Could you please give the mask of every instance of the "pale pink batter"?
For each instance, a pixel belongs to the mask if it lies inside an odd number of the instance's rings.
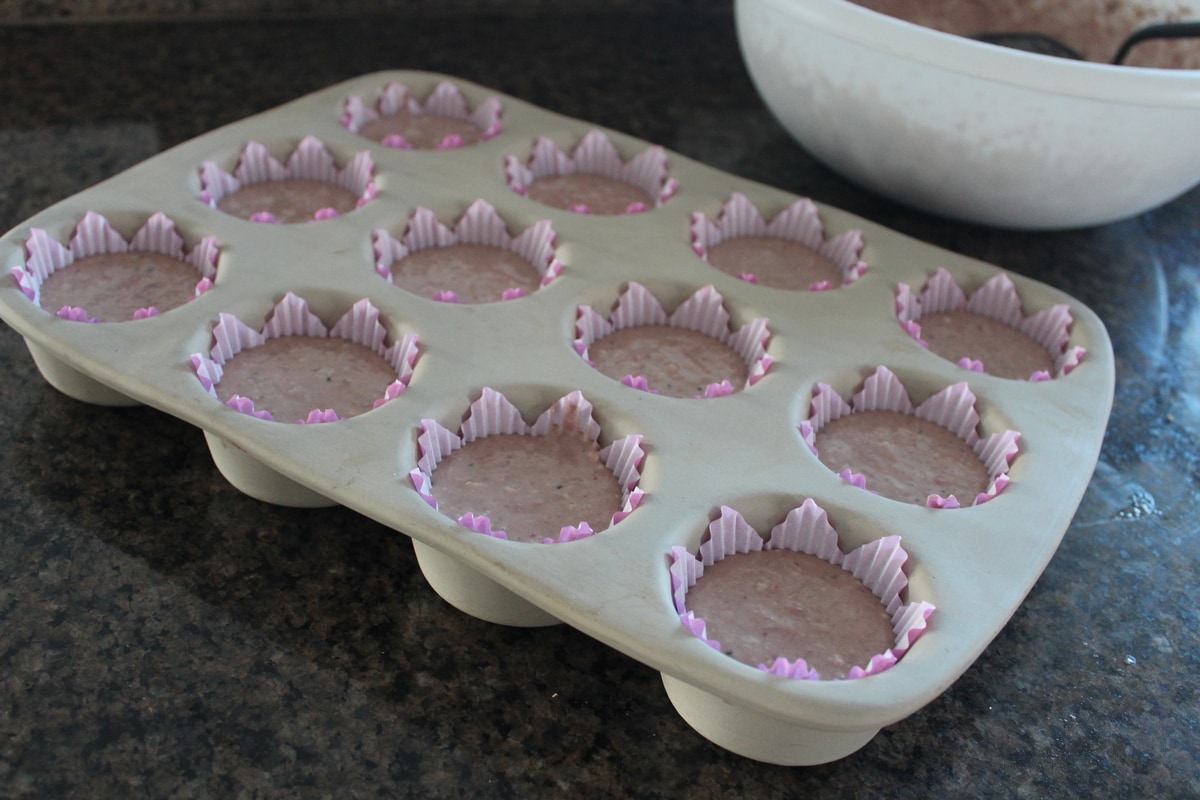
[[[123,253],[100,254],[83,258],[50,274],[42,285],[40,299],[43,308],[55,313],[64,306],[82,307],[91,317],[104,321],[131,320],[135,311],[152,306],[163,312],[184,304],[194,296],[195,288],[201,277],[195,268],[172,257],[158,253],[131,251]]]
[[[482,139],[482,131],[470,121],[434,113],[413,114],[405,109],[364,123],[359,130],[359,134],[380,143],[389,136],[400,135],[413,149],[435,149],[449,136],[458,136],[464,145],[474,144]]]
[[[1107,63],[1112,59],[1123,40],[1136,29],[1147,24],[1193,18],[1183,4],[1169,12],[1155,10],[1133,0],[1073,0],[1069,2],[1030,2],[1026,0],[852,0],[858,5],[926,27],[968,37],[982,33],[1005,32],[1037,32],[1051,36],[1082,53],[1087,60]],[[1130,66],[1187,69],[1200,69],[1200,38],[1168,41],[1150,41],[1136,46],[1123,63]]]
[[[743,236],[729,239],[708,248],[707,259],[711,265],[728,274],[736,276],[744,274],[754,275],[760,285],[787,290],[806,290],[815,283],[826,281],[833,286],[841,286],[842,272],[834,262],[800,243],[779,237],[757,236]]]
[[[467,512],[490,518],[493,530],[503,530],[510,540],[534,542],[558,538],[561,528],[585,522],[596,532],[606,529],[622,505],[622,490],[616,477],[600,460],[598,446],[575,432],[552,432],[546,435],[496,434],[476,439],[443,458],[432,474],[432,492],[442,513],[456,520]]]
[[[453,291],[463,303],[481,303],[501,300],[504,292],[510,289],[523,289],[528,295],[540,286],[541,276],[532,264],[518,255],[498,247],[474,244],[459,244],[445,247],[429,247],[415,252],[392,264],[391,271],[395,285],[416,295],[430,297],[440,291]]]
[[[745,360],[729,346],[714,338],[698,331],[665,325],[645,325],[618,330],[592,343],[588,349],[588,356],[600,372],[617,380],[630,376],[647,378],[648,389],[670,397],[694,397],[703,395],[707,385],[729,380],[737,392],[745,385],[749,371]]]
[[[331,208],[341,214],[354,210],[358,199],[353,192],[331,183],[307,179],[288,179],[277,181],[267,181],[243,185],[239,190],[224,196],[218,202],[218,208],[225,213],[245,219],[259,213],[270,213],[277,222],[288,224],[308,222],[314,219],[314,215],[322,209]]]
[[[815,443],[821,462],[838,474],[847,469],[865,477],[867,489],[894,500],[923,505],[931,493],[946,497],[953,494],[963,506],[971,505],[979,493],[986,491],[991,479],[985,465],[968,445],[953,432],[934,423],[909,414],[891,411],[867,411],[850,414],[824,424],[816,434]]]
[[[528,197],[545,205],[566,210],[579,206],[586,206],[590,213],[600,215],[623,215],[632,203],[642,203],[652,208],[655,200],[637,186],[621,181],[597,175],[581,173],[574,173],[565,175],[540,178],[527,187]]]
[[[896,643],[891,618],[878,598],[848,571],[811,555],[784,549],[731,555],[707,567],[685,598],[686,608],[705,621],[707,637],[719,643],[723,652],[749,665],[770,664],[779,656],[794,661],[801,658],[824,679],[843,679],[853,666],[865,667],[872,657],[886,651]]]
[[[921,338],[928,344],[931,351],[946,359],[957,363],[962,357],[982,361],[987,374],[1013,379],[1027,379],[1036,371],[1054,372],[1054,360],[1040,343],[1021,331],[992,318],[963,311],[951,311],[921,316],[917,321],[921,329]]]
[[[294,422],[305,419],[313,409],[333,409],[341,419],[372,410],[375,401],[384,397],[387,387],[397,380],[397,373],[388,361],[363,345],[339,337],[286,336],[267,339],[263,345],[243,350],[224,364],[222,377],[215,387],[221,400],[226,401],[236,394],[253,400],[256,411],[269,411],[277,422]]]

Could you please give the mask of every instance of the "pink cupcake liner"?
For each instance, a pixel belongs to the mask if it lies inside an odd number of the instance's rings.
[[[419,336],[408,333],[392,346],[387,346],[387,330],[380,321],[380,311],[366,298],[359,300],[329,330],[309,309],[305,300],[289,292],[276,305],[261,331],[255,331],[230,314],[221,313],[213,330],[214,344],[208,355],[197,353],[190,355],[190,361],[202,386],[212,397],[217,398],[216,387],[223,373],[222,366],[242,351],[264,344],[268,339],[286,336],[338,337],[366,347],[387,360],[397,372],[397,379],[386,388],[383,396],[373,403],[375,409],[406,391],[419,353]],[[226,404],[237,411],[265,420],[275,420],[269,411],[256,411],[252,400],[234,394]],[[301,423],[335,422],[341,420],[333,410],[314,408]]]
[[[965,311],[994,319],[1018,330],[1036,340],[1055,360],[1055,377],[1063,377],[1075,369],[1086,355],[1083,347],[1068,347],[1073,318],[1067,304],[1058,304],[1028,316],[1024,315],[1022,303],[1011,278],[1003,273],[993,276],[968,297],[950,272],[944,268],[937,268],[918,295],[905,283],[898,284],[896,296],[896,313],[902,328],[924,348],[929,346],[921,337],[919,321],[922,315],[954,311]],[[980,373],[986,372],[985,365],[979,360],[964,358],[959,360],[958,366]],[[1028,378],[1032,382],[1048,380],[1053,376],[1039,369]]]
[[[168,256],[195,268],[200,275],[193,297],[197,297],[212,288],[220,249],[214,236],[204,237],[192,250],[188,251],[172,220],[161,212],[154,213],[128,241],[99,213],[88,211],[76,226],[67,245],[63,246],[43,229],[33,228],[26,243],[26,256],[24,266],[14,267],[10,272],[28,299],[39,306],[41,286],[52,273],[88,256],[130,252],[148,252]],[[58,317],[75,321],[98,322],[81,307],[65,306],[55,312]],[[159,315],[157,307],[150,306],[134,311],[133,319],[138,320]]]
[[[813,454],[817,455],[816,434],[824,424],[849,414],[870,411],[893,411],[912,415],[936,424],[951,431],[968,444],[983,463],[991,478],[989,487],[974,498],[971,505],[979,505],[995,497],[1009,484],[1008,471],[1018,452],[1019,432],[1008,430],[980,438],[978,431],[980,418],[975,406],[977,398],[965,382],[949,385],[915,407],[900,379],[886,367],[879,366],[865,381],[849,403],[827,384],[818,383],[813,392],[809,418],[798,425],[801,435]],[[955,497],[930,494],[925,504],[931,508],[958,508],[962,503]],[[845,469],[839,476],[860,488],[867,488],[864,476]]]
[[[517,408],[501,393],[485,386],[479,399],[471,404],[457,435],[433,419],[422,419],[422,430],[418,437],[418,466],[408,474],[418,495],[436,510],[439,504],[432,492],[432,475],[443,458],[468,443],[491,435],[510,434],[540,436],[555,431],[577,431],[590,442],[597,442],[602,429],[593,416],[593,405],[577,390],[558,399],[531,424],[527,423]],[[645,495],[638,486],[641,465],[645,455],[640,434],[630,434],[600,449],[599,456],[606,468],[616,476],[622,488],[622,508],[612,516],[610,526],[618,524],[637,508]],[[455,521],[476,532],[502,539],[509,538],[504,531],[492,528],[489,518],[468,513]],[[562,543],[578,540],[596,534],[587,524],[562,526],[558,539],[544,539],[543,543]]]
[[[389,82],[383,89],[374,106],[369,105],[356,95],[347,99],[341,121],[346,129],[356,133],[368,122],[405,110],[414,115],[435,114],[469,122],[481,131],[481,139],[486,141],[498,135],[502,129],[503,106],[497,97],[489,97],[471,111],[460,89],[452,82],[444,81],[438,84],[423,102],[416,100],[408,87],[398,82]],[[383,139],[381,145],[397,149],[411,150],[413,146],[400,135],[392,135]],[[460,136],[449,135],[435,149],[444,150],[460,148],[466,145]]]
[[[669,314],[655,296],[641,284],[631,281],[618,298],[608,320],[586,304],[577,308],[575,350],[591,366],[596,366],[588,358],[588,347],[619,329],[652,325],[667,325],[693,330],[708,335],[733,349],[749,366],[749,374],[744,388],[752,386],[765,376],[774,360],[765,351],[771,336],[766,318],[756,318],[735,331],[730,327],[730,316],[725,307],[723,296],[711,285],[700,288]],[[708,385],[702,398],[711,398],[731,395],[735,387],[728,381]],[[625,376],[620,382],[633,388],[654,393],[643,376]]]
[[[244,148],[233,173],[226,172],[213,161],[205,161],[200,169],[201,185],[201,200],[215,209],[222,198],[239,190],[242,186],[265,182],[299,179],[313,180],[335,185],[352,193],[357,197],[356,207],[362,207],[376,196],[377,188],[374,179],[374,163],[369,151],[360,151],[342,168],[337,167],[334,157],[320,140],[308,135],[300,141],[285,163],[274,157],[263,144],[251,141]],[[335,209],[327,208],[316,211],[314,222],[339,216]],[[272,215],[266,212],[252,216],[251,221],[267,223],[277,222]]]
[[[655,199],[655,207],[661,206],[677,192],[679,183],[668,175],[666,154],[663,148],[656,146],[648,148],[627,162],[623,161],[614,144],[602,131],[593,130],[586,134],[569,156],[547,137],[538,137],[526,165],[513,156],[508,156],[505,161],[505,175],[510,188],[525,197],[529,185],[539,179],[579,173],[596,175],[630,184],[642,189],[648,196]],[[645,203],[633,203],[625,210],[628,215],[649,210]],[[579,213],[589,213],[585,205],[570,209]]]
[[[563,266],[555,254],[557,234],[548,220],[538,221],[514,237],[509,234],[506,224],[490,203],[481,199],[472,203],[452,229],[440,222],[433,211],[420,207],[415,210],[402,237],[398,240],[382,229],[375,230],[372,241],[376,260],[376,273],[392,284],[391,266],[409,255],[428,248],[468,244],[496,247],[528,261],[540,274],[542,287],[549,285],[561,274]],[[448,290],[436,294],[434,299],[447,302],[461,302],[455,292]],[[521,288],[512,288],[502,294],[503,301],[526,296]]]
[[[781,238],[801,244],[832,262],[841,270],[843,287],[854,283],[869,270],[861,258],[864,242],[861,230],[851,230],[827,239],[824,225],[816,205],[811,199],[801,198],[767,221],[757,207],[744,195],[733,192],[714,222],[699,212],[691,214],[691,237],[693,252],[707,261],[708,249],[731,239],[750,236]],[[819,281],[809,286],[809,291],[823,291],[835,288],[827,281]],[[749,272],[738,276],[748,282],[757,283],[757,277]]]
[[[716,650],[721,651],[720,643],[708,638],[704,621],[685,608],[687,592],[703,575],[706,568],[730,555],[782,549],[809,554],[848,571],[872,592],[891,616],[895,646],[871,658],[868,664],[850,669],[846,679],[857,679],[880,673],[895,665],[923,634],[935,609],[933,604],[926,602],[905,603],[903,595],[907,588],[907,578],[903,570],[908,557],[897,536],[887,536],[871,541],[848,553],[842,553],[836,531],[829,522],[827,513],[811,499],[806,499],[803,504],[789,511],[784,520],[773,529],[767,541],[734,509],[722,505],[718,518],[709,525],[708,536],[695,556],[682,547],[672,547],[669,571],[675,607],[684,628]],[[810,668],[802,657],[791,660],[782,655],[769,664],[760,664],[757,669],[790,679],[821,680],[818,671]]]

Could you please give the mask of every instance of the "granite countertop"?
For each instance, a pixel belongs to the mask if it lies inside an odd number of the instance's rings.
[[[824,797],[1200,796],[1200,705],[1194,676],[1200,664],[1200,618],[1196,602],[1200,456],[1200,191],[1128,222],[1066,233],[1007,232],[940,220],[873,197],[823,168],[791,141],[757,99],[742,66],[727,8],[692,15],[673,6],[661,13],[531,16],[380,16],[347,20],[0,27],[0,229],[7,230],[54,201],[205,131],[363,72],[404,67],[455,74],[563,113],[633,134],[745,177],[784,188],[1061,288],[1097,310],[1113,337],[1117,367],[1115,407],[1094,479],[1058,552],[1020,609],[974,665],[945,693],[844,760],[812,768],[787,768],[752,762],[708,744],[674,713],[656,672],[569,628],[512,629],[477,621],[449,607],[424,584],[407,538],[345,509],[301,510],[270,506],[241,495],[218,474],[199,430],[152,409],[89,407],[59,394],[40,378],[18,334],[0,328],[0,797]]]

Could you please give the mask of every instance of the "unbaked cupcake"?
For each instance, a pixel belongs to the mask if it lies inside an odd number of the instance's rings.
[[[306,423],[335,422],[381,406],[406,391],[418,354],[418,336],[410,333],[388,346],[388,332],[380,320],[380,312],[366,299],[359,300],[329,330],[309,309],[306,301],[289,292],[274,308],[262,331],[256,332],[231,315],[222,313],[213,329],[214,345],[209,354],[192,354],[191,363],[206,390],[231,408],[262,419]]]
[[[1059,304],[1027,316],[1023,312],[1021,300],[1009,275],[1000,273],[986,281],[968,297],[948,270],[939,267],[918,295],[906,284],[899,284],[896,296],[896,312],[902,328],[923,347],[965,369],[1009,379],[1022,379],[1036,382],[1066,375],[1080,363],[1085,353],[1083,347],[1068,347],[1073,319],[1067,305]]]
[[[695,557],[683,547],[673,547],[670,571],[675,606],[685,628],[715,649],[750,666],[788,678],[812,680],[857,679],[885,671],[897,663],[923,633],[935,607],[926,601],[905,603],[907,580],[903,570],[908,557],[897,536],[884,536],[844,555],[825,511],[809,498],[773,529],[766,543],[736,510],[723,506]]]
[[[734,332],[722,296],[710,285],[698,290],[668,315],[659,300],[642,285],[632,281],[622,293],[607,320],[587,305],[577,309],[575,350],[590,366],[632,388],[673,397],[709,398],[726,396],[755,384],[765,375],[773,360],[765,352],[770,336],[766,318],[753,319]]]
[[[144,319],[179,306],[208,291],[214,283],[219,249],[214,236],[203,237],[189,252],[173,221],[162,213],[153,214],[128,241],[101,214],[89,211],[75,228],[66,247],[40,228],[31,229],[24,266],[11,270],[19,286],[30,300],[64,319],[91,322],[109,322]]]
[[[660,147],[650,147],[625,163],[610,139],[602,131],[594,130],[586,134],[569,155],[546,137],[537,138],[527,164],[522,164],[514,155],[505,159],[505,174],[509,185],[515,192],[545,205],[578,213],[610,216],[640,213],[660,206],[674,195],[678,187],[677,182],[668,175],[666,152]]]
[[[776,289],[820,291],[851,285],[867,272],[867,266],[860,258],[864,243],[861,231],[853,229],[828,239],[816,204],[808,198],[798,199],[768,221],[751,201],[741,193],[733,193],[714,222],[698,212],[692,215],[692,245],[695,252],[715,268],[746,281]]]
[[[474,531],[499,538],[532,543],[563,543],[586,538],[619,523],[637,507],[643,496],[638,484],[643,453],[640,434],[627,435],[603,447],[599,443],[601,428],[592,415],[592,404],[577,390],[557,400],[531,424],[527,424],[516,407],[500,393],[485,387],[480,398],[472,403],[457,435],[432,419],[424,419],[418,440],[419,466],[410,473],[410,480],[421,497],[439,511]]]
[[[980,437],[976,397],[966,383],[952,384],[915,406],[898,377],[880,365],[848,403],[827,384],[819,383],[813,393],[809,418],[801,423],[800,431],[805,442],[822,463],[849,483],[894,500],[936,508],[957,508],[964,505],[978,505],[995,497],[1008,483],[1008,467],[1017,454],[1019,433],[1009,430]]]
[[[243,150],[232,175],[210,160],[201,166],[201,200],[219,211],[254,222],[290,224],[331,219],[363,206],[376,196],[373,159],[368,151],[360,151],[344,167],[338,167],[333,156],[319,139],[309,136],[302,139],[284,164],[258,142],[249,142]]]
[[[489,97],[472,110],[457,85],[447,81],[439,82],[423,102],[414,98],[409,87],[397,82],[387,83],[372,107],[355,95],[347,99],[341,122],[346,129],[391,148],[406,150],[449,150],[469,146],[492,138],[501,133],[503,106],[497,97]]]
[[[480,303],[520,298],[552,282],[561,273],[562,265],[555,256],[555,232],[549,221],[539,221],[514,237],[509,233],[505,222],[490,204],[481,199],[471,205],[452,229],[440,222],[431,210],[419,207],[412,215],[403,235],[397,240],[384,230],[376,230],[373,239],[377,273],[394,285],[416,295],[447,302]]]

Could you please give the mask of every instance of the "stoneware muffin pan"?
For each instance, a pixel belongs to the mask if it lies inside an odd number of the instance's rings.
[[[451,76],[390,71],[356,78],[186,142],[36,215],[1,239],[0,317],[23,336],[44,378],[69,396],[100,405],[147,404],[201,428],[219,469],[238,489],[267,502],[301,506],[343,504],[412,538],[421,568],[436,592],[467,613],[512,626],[566,623],[660,671],[670,700],[690,725],[717,744],[752,758],[783,764],[814,764],[843,757],[936,697],[966,670],[1007,621],[1037,579],[1060,542],[1092,474],[1110,409],[1114,379],[1111,346],[1098,318],[1080,303],[1044,285],[919,242],[838,210],[720,172],[627,136],[548,112]],[[846,680],[807,680],[742,664],[711,647],[682,622],[675,603],[687,578],[671,563],[699,551],[715,521],[733,516],[764,536],[807,500],[826,513],[842,553],[885,539],[901,545],[907,583],[892,600],[924,611],[923,634],[885,668]],[[445,517],[422,494],[423,479],[437,463],[428,451],[436,431],[457,436],[486,399],[500,397],[529,426],[548,409],[589,410],[601,447],[620,446],[624,504],[615,524],[595,535],[544,544],[504,540]],[[999,442],[990,491],[955,503],[912,504],[889,499],[822,465],[810,446],[814,426],[857,405],[884,378],[892,404],[925,410],[952,395],[970,411],[956,418],[973,440]],[[356,340],[386,354],[398,374],[373,410],[339,420],[319,414],[306,424],[265,420],[216,398],[223,345],[281,324],[279,307],[328,329],[348,315]],[[691,299],[716,314],[716,327],[747,359],[748,381],[695,399],[655,394],[604,376],[580,355],[630,293],[655,299],[669,315]],[[472,207],[492,209],[506,241],[520,239],[541,269],[541,285],[486,304],[412,295],[386,278],[411,219],[435,219],[451,233]],[[1054,316],[1056,374],[1032,381],[1000,378],[939,358],[911,336],[922,290],[956,284],[965,296],[1004,282],[1014,323]],[[40,307],[40,282],[101,240],[118,249],[155,239],[180,252],[198,272],[194,299],[129,321],[89,323],[84,312]],[[209,201],[232,188],[239,159],[267,172],[301,168],[353,190],[358,207],[298,225],[255,222],[224,214]],[[789,291],[717,270],[702,257],[708,244],[764,221],[804,238],[840,266],[842,282]],[[426,150],[379,145],[352,129],[402,85],[418,101],[436,96],[453,115],[473,113],[485,136]],[[527,197],[526,186],[551,171],[588,168],[649,188],[649,202],[624,214],[602,215],[550,207]],[[308,168],[287,160],[303,151]]]

